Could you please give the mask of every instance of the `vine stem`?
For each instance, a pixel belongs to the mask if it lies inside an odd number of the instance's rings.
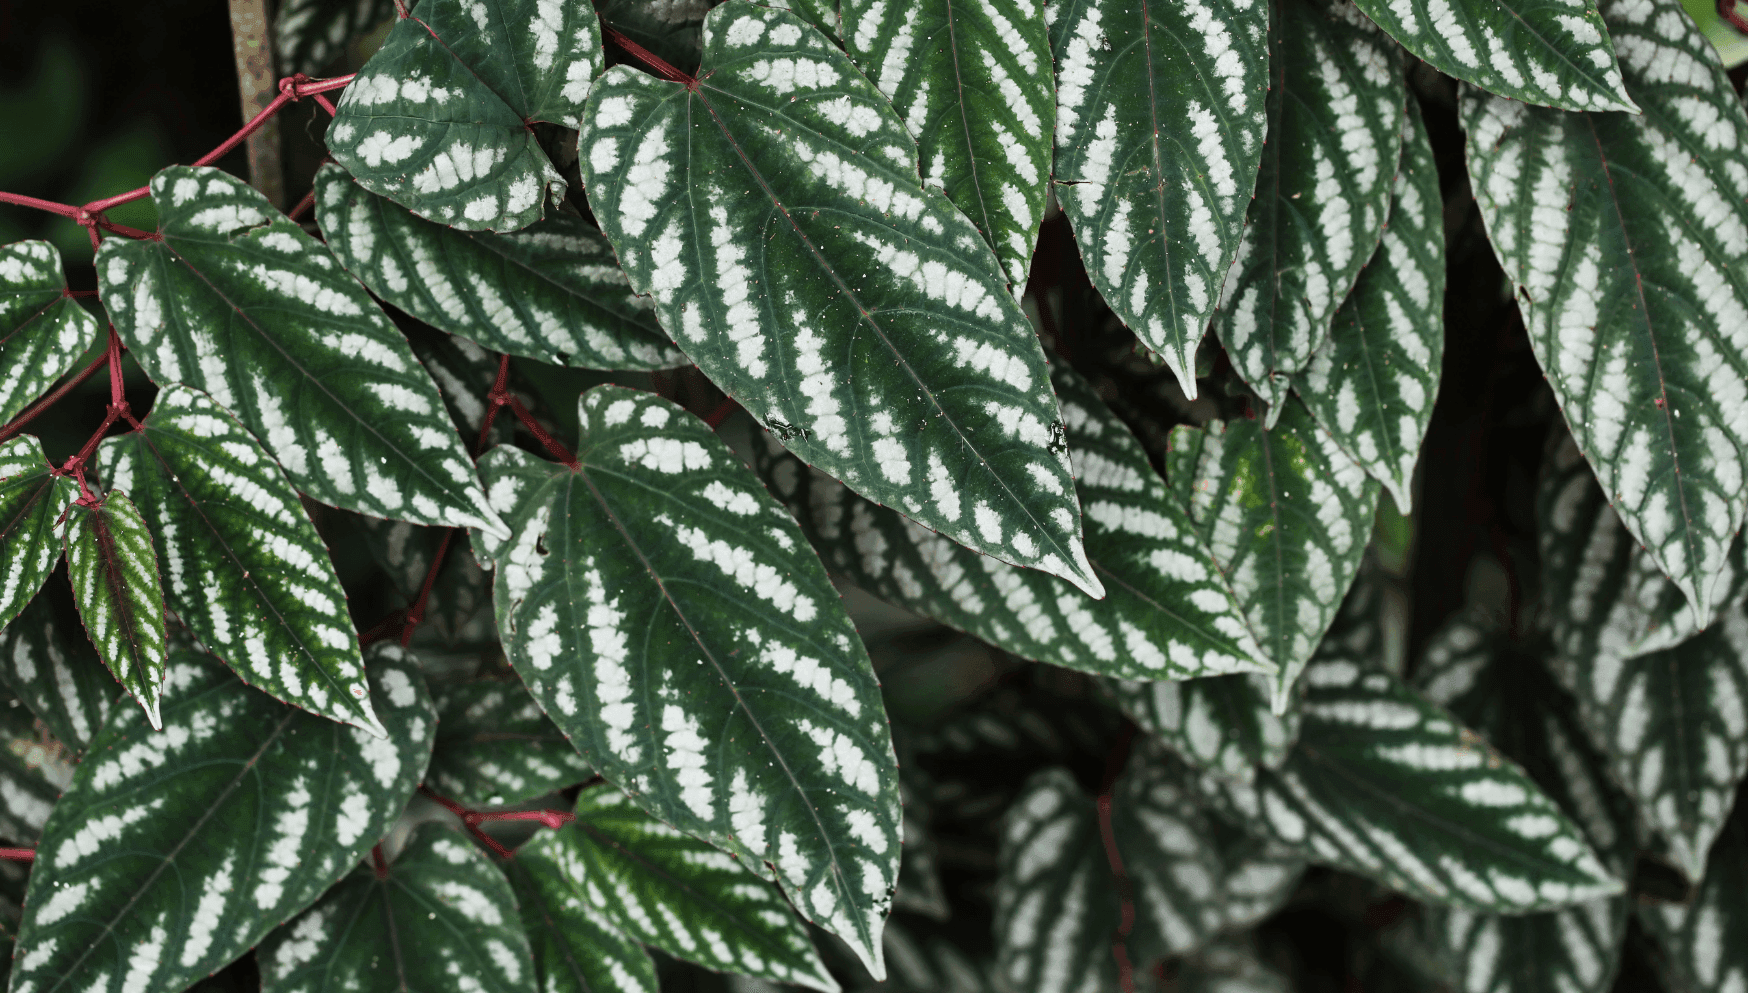
[[[108,333],[108,341],[104,360],[109,368],[111,398],[103,421],[74,456],[52,474],[62,476],[71,475],[79,485],[81,495],[77,502],[84,506],[97,506],[101,501],[89,488],[83,471],[97,446],[116,421],[125,419],[137,430],[143,430],[143,425],[133,416],[124,396],[121,362],[121,343],[111,324]]]
[[[697,89],[698,81],[695,77],[680,70],[640,45],[607,23],[603,17],[601,25],[604,36],[658,75],[671,81],[683,84],[689,89]]]
[[[535,821],[548,828],[557,830],[575,819],[575,814],[567,811],[542,810],[528,811],[482,811],[470,809],[421,785],[418,790],[428,798],[442,806],[461,820],[465,828],[501,858],[509,859],[515,854],[479,828],[480,824],[493,821]]]
[[[375,876],[379,881],[387,879],[389,874],[387,862],[380,843],[372,847],[371,856],[373,869]]]
[[[33,862],[36,855],[35,848],[0,848],[0,859],[22,862]]]
[[[1135,731],[1134,724],[1126,724],[1124,731],[1107,755],[1104,779],[1097,802],[1099,829],[1104,850],[1120,901],[1119,923],[1112,940],[1112,954],[1117,970],[1118,987],[1121,993],[1135,993],[1133,966],[1128,955],[1126,943],[1134,925],[1135,908],[1132,882],[1127,874],[1115,837],[1112,819],[1112,793],[1115,781],[1127,760]]]

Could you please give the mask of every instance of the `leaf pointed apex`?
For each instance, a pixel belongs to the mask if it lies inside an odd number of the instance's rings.
[[[1047,570],[1072,583],[1094,600],[1103,600],[1106,595],[1105,587],[1094,571],[1086,554],[1083,539],[1077,534],[1071,540],[1069,549],[1073,557],[1071,569],[1061,570]]]

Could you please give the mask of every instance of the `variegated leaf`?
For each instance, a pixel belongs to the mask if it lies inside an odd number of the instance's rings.
[[[1278,424],[1267,430],[1259,420],[1216,421],[1202,428],[1183,426],[1172,430],[1167,471],[1177,492],[1190,492],[1190,514],[1231,585],[1266,658],[1280,668],[1274,679],[1273,708],[1283,710],[1287,693],[1333,621],[1342,599],[1357,574],[1379,501],[1380,485],[1351,460],[1296,399],[1286,398]]]
[[[1600,7],[1621,59],[1626,85],[1643,114],[1567,114],[1467,90],[1461,106],[1470,171],[1487,232],[1515,287],[1529,338],[1575,438],[1627,528],[1704,617],[1717,610],[1725,586],[1722,565],[1748,506],[1748,197],[1748,177],[1737,154],[1748,118],[1709,45],[1674,0],[1609,0]]]
[[[513,540],[486,546],[498,572],[493,595],[507,655],[538,701],[593,766],[656,816],[743,858],[782,886],[805,916],[848,941],[879,973],[879,930],[888,910],[900,854],[897,772],[884,709],[870,662],[836,592],[797,526],[732,452],[698,419],[656,395],[603,385],[579,397],[580,441],[575,469],[501,446],[480,461],[495,505],[512,521]]]
[[[1623,84],[1613,45],[1595,6],[1576,0],[1353,0],[1360,9],[1412,53],[1440,71],[1500,95],[1570,111],[1638,111]]]
[[[586,780],[593,774],[590,767],[519,681],[482,679],[450,686],[435,694],[439,720],[433,753],[424,782],[435,790],[466,805],[496,806],[527,801]]]
[[[815,27],[842,48],[843,25],[840,0],[775,0],[770,5],[776,8],[789,10],[806,22]]]
[[[1058,100],[1054,171],[1058,198],[1075,234],[1090,280],[1121,320],[1173,370],[1186,396],[1196,398],[1195,357],[1239,247],[1246,209],[1255,186],[1267,123],[1269,3],[1258,0],[1140,0],[1060,0],[1045,7],[1057,69]]]
[[[1734,811],[1711,850],[1700,885],[1686,903],[1640,904],[1638,919],[1653,936],[1663,955],[1654,958],[1668,993],[1729,993],[1748,988],[1748,944],[1740,937],[1748,931],[1748,789],[1735,799]]]
[[[840,8],[842,37],[851,56],[891,102],[918,145],[924,182],[940,187],[989,241],[1012,288],[1026,285],[1050,181],[1056,105],[1051,50],[1040,4],[1033,0],[844,0]]]
[[[408,991],[460,990],[469,993],[536,993],[535,970],[514,894],[508,881],[485,853],[449,827],[430,823],[421,825],[382,875],[367,862],[357,867],[310,908],[269,934],[258,949],[262,993],[404,993]]]
[[[56,582],[45,587],[0,637],[0,678],[59,741],[76,753],[84,751],[104,720],[117,695],[116,681],[104,668],[89,640],[82,635],[68,589]]]
[[[514,437],[516,420],[513,416],[495,417],[483,445],[477,444],[489,403],[488,395],[496,382],[501,360],[468,339],[434,331],[429,334],[413,334],[408,340],[413,352],[437,385],[452,419],[473,451],[481,453],[494,445],[510,441]],[[530,408],[534,405],[530,397],[519,387],[517,369],[513,364],[505,388]]]
[[[0,425],[6,424],[52,386],[87,347],[98,341],[100,329],[95,319],[70,296],[57,250],[47,241],[24,241],[0,246]]]
[[[299,490],[323,502],[373,515],[430,524],[479,527],[507,535],[486,502],[467,454],[430,379],[387,317],[324,247],[242,182],[215,169],[176,166],[159,172],[150,183],[161,224],[156,240],[106,239],[97,257],[102,298],[119,331],[148,375],[162,386],[178,382],[202,391],[235,414],[278,460]]]
[[[73,777],[77,758],[64,745],[44,733],[26,708],[8,693],[0,692],[0,838],[29,846],[37,841],[56,801]]]
[[[284,74],[299,73],[316,76],[337,59],[351,42],[394,17],[396,13],[395,0],[283,0],[277,7],[273,32],[279,72]]]
[[[885,97],[823,36],[787,12],[731,0],[706,16],[703,70],[694,88],[658,79],[622,65],[609,70],[593,89],[581,141],[589,200],[637,291],[654,295],[656,316],[702,371],[804,459],[868,497],[958,541],[1004,561],[1062,576],[1098,597],[1104,590],[1085,559],[1061,420],[1036,335],[1009,291],[995,256],[969,220],[919,178],[915,143]]]
[[[98,505],[73,504],[67,511],[64,541],[75,602],[86,631],[103,662],[139,704],[154,728],[160,725],[160,691],[165,678],[167,651],[165,602],[151,533],[135,505],[120,491],[108,493]]]
[[[1258,765],[1277,768],[1285,759],[1299,732],[1300,716],[1294,707],[1278,715],[1272,712],[1272,680],[1262,674],[1241,674],[1190,680],[1114,681],[1109,685],[1119,707],[1141,727],[1194,767],[1250,783]]]
[[[43,586],[60,557],[62,544],[56,533],[57,525],[79,495],[79,487],[71,477],[55,475],[44,455],[42,445],[34,435],[19,435],[0,445],[0,628],[11,623]]]
[[[380,734],[385,732],[370,708],[364,668],[344,593],[322,541],[285,474],[242,424],[205,394],[178,384],[160,390],[141,429],[104,442],[99,453],[112,488],[130,494],[163,547],[163,569],[168,605],[199,642],[248,683],[291,705]]]
[[[570,890],[627,935],[668,954],[719,971],[748,975],[835,993],[840,987],[821,964],[803,926],[773,888],[758,879],[737,860],[647,815],[617,789],[602,783],[581,792],[576,807],[577,821],[558,832],[540,851]]]
[[[465,230],[516,231],[542,218],[548,195],[563,196],[564,182],[528,125],[538,121],[576,129],[592,82],[604,65],[598,19],[591,4],[522,0],[425,0],[414,12],[402,17],[344,93],[325,137],[331,154],[365,189],[393,200],[422,217]]]
[[[545,831],[517,850],[515,858],[502,865],[514,890],[532,953],[537,985],[541,993],[659,993],[655,966],[648,953],[614,924],[606,912],[597,909],[565,875],[563,857],[556,851],[565,844],[561,836]]]
[[[1173,975],[1177,993],[1290,993],[1294,988],[1289,979],[1259,957],[1252,941],[1236,937],[1217,942],[1178,966]]]
[[[172,655],[161,732],[153,732],[134,708],[115,707],[48,821],[33,869],[18,944],[30,952],[15,962],[11,993],[80,989],[101,992],[184,989],[239,956],[344,876],[388,829],[415,789],[429,753],[435,718],[418,667],[398,646],[379,642],[369,650],[373,708],[390,733],[386,739],[285,706],[237,681],[225,666],[184,646]]]
[[[831,567],[883,598],[967,632],[1018,656],[1083,671],[1134,679],[1184,678],[1267,668],[1202,538],[1152,467],[1141,445],[1084,380],[1064,363],[1054,363],[1052,378],[1067,425],[1066,439],[1076,470],[1089,562],[1108,593],[1096,602],[1062,580],[1035,570],[1020,569],[967,549],[855,494],[764,440],[761,471],[803,524],[803,530]]]
[[[603,0],[597,6],[604,25],[613,28],[683,72],[692,73],[697,69],[702,51],[702,22],[712,0]]]
[[[1275,0],[1269,57],[1268,141],[1235,264],[1221,291],[1215,328],[1237,371],[1265,403],[1270,427],[1285,409],[1289,382],[1306,371],[1315,350],[1327,339],[1334,314],[1379,243],[1391,203],[1392,181],[1400,156],[1407,96],[1399,50],[1346,0]]]
[[[655,369],[690,364],[656,324],[647,299],[633,293],[606,240],[582,218],[557,213],[513,234],[466,230],[429,221],[370,191],[338,165],[328,164],[315,177],[317,214],[331,250],[378,297],[433,326],[498,351],[556,364],[605,369]]]
[[[1349,456],[1382,483],[1400,512],[1410,513],[1414,468],[1438,392],[1443,357],[1445,268],[1443,206],[1432,148],[1416,102],[1410,98],[1387,224],[1378,248],[1335,315],[1329,338],[1313,355],[1306,374],[1296,380],[1296,388],[1318,420]]]
[[[1034,774],[1008,809],[1003,828],[995,896],[995,930],[998,972],[1009,988],[1037,993],[1087,993],[1117,987],[1110,945],[1117,922],[1116,892],[1101,840],[1095,809],[1069,772],[1056,766]]]

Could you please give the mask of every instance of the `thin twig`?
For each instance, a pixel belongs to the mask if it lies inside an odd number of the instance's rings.
[[[446,529],[422,585],[416,600],[404,616],[401,637],[401,643],[403,647],[409,646],[417,628],[422,621],[431,592],[453,538],[459,529]]]
[[[0,848],[0,859],[22,862],[33,862],[36,856],[35,848]]]
[[[602,18],[602,30],[604,36],[661,77],[686,85],[690,90],[697,87],[697,78],[680,70],[653,53],[644,48],[610,25]]]

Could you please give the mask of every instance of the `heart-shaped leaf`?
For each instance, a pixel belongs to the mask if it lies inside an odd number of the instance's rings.
[[[533,957],[538,986],[542,993],[659,993],[655,964],[647,952],[616,926],[605,912],[597,909],[566,877],[564,858],[553,850],[563,842],[546,832],[516,851],[516,857],[503,865],[514,890]]]

